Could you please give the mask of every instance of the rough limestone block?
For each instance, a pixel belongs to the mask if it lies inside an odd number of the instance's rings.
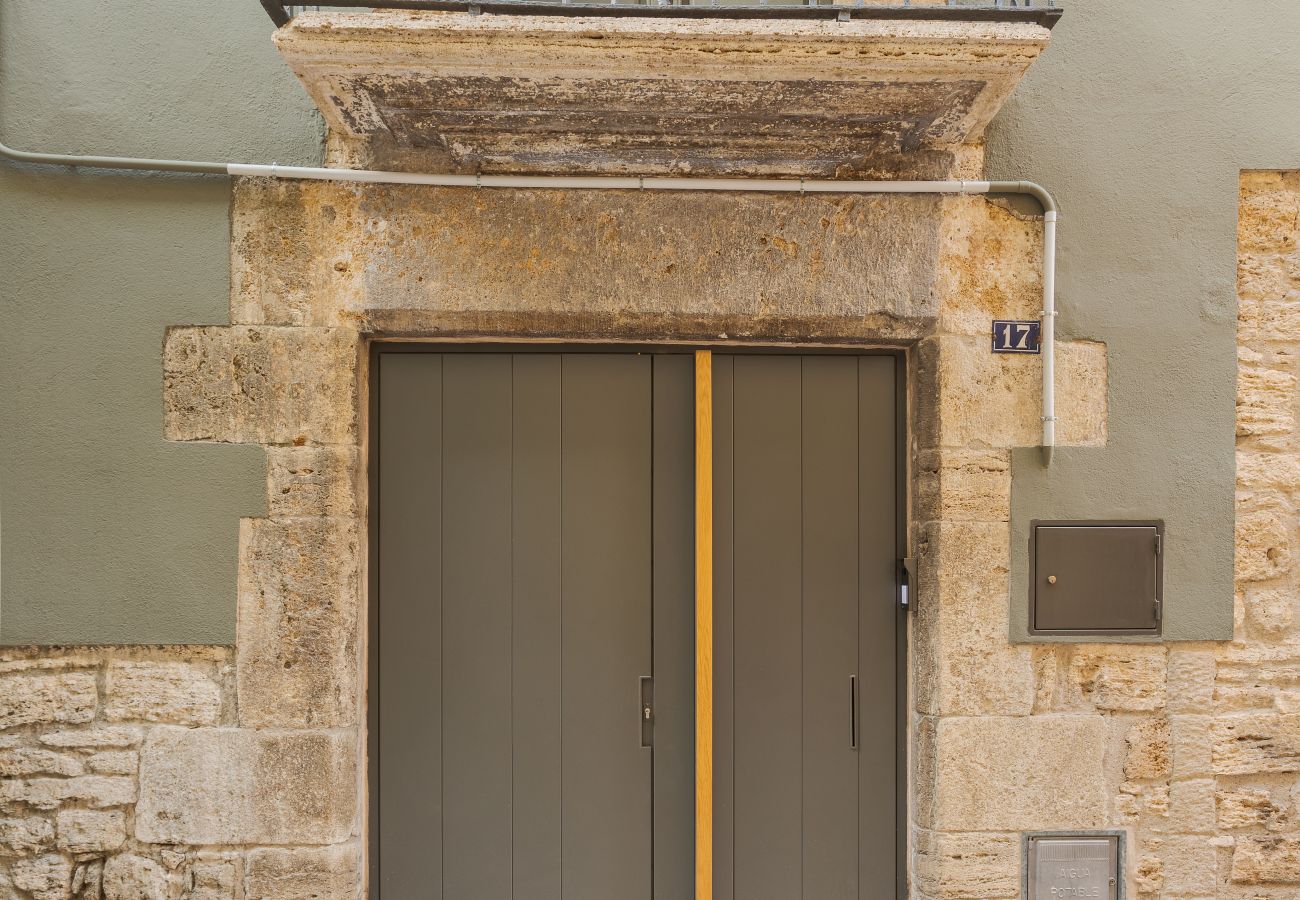
[[[1007,207],[982,197],[946,197],[937,290],[940,298],[938,325],[940,332],[988,337],[992,319],[1038,319],[1042,304],[1042,220],[1018,217]]]
[[[38,857],[16,860],[11,870],[11,876],[14,886],[30,893],[32,900],[66,900],[70,895],[70,888],[72,876],[72,866],[68,858],[58,855],[47,855]]]
[[[946,449],[923,451],[917,455],[915,476],[916,494],[914,504],[918,521],[965,521],[1004,522],[1009,520],[1011,478],[1009,453],[999,451]]]
[[[1197,779],[1189,781],[1176,781],[1170,785],[1170,799],[1169,814],[1165,826],[1168,831],[1184,834],[1212,834],[1216,832],[1216,811],[1215,782],[1211,779]]]
[[[141,797],[136,809],[136,837],[144,842],[171,844],[320,844],[344,842],[351,836],[356,810],[356,734],[349,732],[273,732],[223,728],[189,729],[162,726],[151,731],[141,752]]]
[[[45,778],[35,778],[21,782],[16,798],[37,809],[54,809],[68,802],[79,802],[97,808],[131,805],[136,800],[136,782],[130,777],[86,775],[67,779]]]
[[[237,666],[240,723],[247,727],[338,727],[356,724],[356,696],[360,553],[359,524],[350,520],[303,519],[286,521],[255,519],[242,522],[237,633],[239,652]]]
[[[21,819],[0,819],[0,852],[17,855],[27,855],[47,849],[53,845],[55,836],[53,824],[42,818],[33,816]]]
[[[234,900],[237,882],[236,865],[233,861],[220,860],[196,862],[191,869],[192,887],[187,900]]]
[[[270,447],[268,451],[268,482],[269,510],[271,518],[306,517],[333,517],[350,518],[359,516],[358,489],[358,449],[350,447]]]
[[[981,446],[1003,448],[1038,445],[1041,439],[1041,356],[990,353],[988,337],[963,337],[946,336],[923,342],[932,346],[930,364],[935,370],[926,389],[936,389],[937,416],[921,416],[917,435],[922,447]],[[1107,438],[1107,369],[1105,345],[1092,342],[1060,342],[1056,345],[1057,445],[1103,446]]]
[[[446,335],[506,333],[619,340],[732,336],[783,338],[917,338],[935,312],[934,278],[944,198],[916,196],[864,196],[517,190],[485,196],[454,188],[367,184],[356,189],[365,214],[354,219],[343,201],[326,200],[339,214],[329,246],[256,258],[246,256],[235,263],[236,292],[258,295],[235,301],[234,318],[318,324],[357,323],[365,330]],[[249,216],[261,215],[262,239],[271,237],[281,211],[270,206]],[[300,194],[307,209],[284,214],[312,216],[317,189],[304,183]]]
[[[1218,717],[1213,724],[1213,763],[1215,774],[1229,775],[1300,772],[1300,714],[1247,714]]]
[[[1178,715],[1169,718],[1171,761],[1171,773],[1174,778],[1186,778],[1206,776],[1212,774],[1214,767],[1212,762],[1214,742],[1211,717],[1203,715]]]
[[[1080,645],[1073,650],[1070,666],[1070,679],[1074,692],[1099,710],[1114,711],[1154,711],[1164,707],[1166,696],[1167,661],[1165,647],[1136,647],[1112,645]]]
[[[1158,824],[1163,823],[1168,814],[1169,804],[1169,785],[1164,782],[1148,783],[1122,782],[1113,798],[1113,818],[1112,825],[1123,826],[1137,825],[1142,819],[1153,820]]]
[[[1244,345],[1257,346],[1260,340],[1295,340],[1295,321],[1287,314],[1282,321],[1266,323],[1269,319],[1270,308],[1279,305],[1291,306],[1288,299],[1295,285],[1287,270],[1286,255],[1274,252],[1244,253],[1239,255],[1237,272],[1238,306],[1238,342]]]
[[[364,285],[364,265],[353,257],[351,237],[365,228],[357,207],[367,189],[342,183],[285,181],[277,179],[243,178],[235,179],[231,217],[231,321],[235,323],[300,325],[338,325],[338,311],[359,308]]]
[[[1167,708],[1174,713],[1202,713],[1211,708],[1213,702],[1217,667],[1213,649],[1185,649],[1174,647],[1168,651],[1168,675]]]
[[[938,749],[936,745],[937,718],[923,715],[915,718],[912,742],[912,755],[914,770],[912,815],[914,824],[920,828],[933,829],[935,822],[937,793],[936,789],[938,774]]]
[[[1217,884],[1217,854],[1213,838],[1208,836],[1180,836],[1167,837],[1160,844],[1159,853],[1163,860],[1164,892],[1161,897],[1207,898],[1215,896]]]
[[[1257,325],[1260,339],[1293,342],[1300,338],[1300,291],[1295,284],[1285,285],[1285,273],[1278,280],[1283,282],[1282,290],[1287,291],[1280,299],[1270,298],[1259,303],[1256,308],[1258,312]]]
[[[70,809],[60,811],[57,816],[58,848],[74,853],[102,852],[116,850],[125,842],[126,837],[124,812],[118,811],[99,812],[90,810]]]
[[[1295,616],[1294,606],[1295,598],[1294,590],[1289,589],[1262,588],[1250,588],[1245,591],[1245,603],[1247,620],[1253,633],[1268,638],[1280,638],[1294,625]]]
[[[921,595],[919,604],[926,617],[924,623],[929,661],[918,681],[920,700],[928,704],[922,709],[948,715],[1023,715],[1032,712],[1036,691],[1032,649],[1010,644],[1007,634],[1007,557],[1008,529],[1005,523],[954,522],[928,525],[919,546]]]
[[[1017,835],[995,834],[952,834],[918,830],[915,834],[915,870],[917,887],[927,896],[943,900],[977,900],[1018,896],[1020,883],[1020,841]]]
[[[297,900],[310,897],[314,900],[349,900],[359,895],[360,884],[359,851],[355,845],[314,849],[261,849],[250,851],[247,862],[246,888],[249,896],[269,900]]]
[[[1300,884],[1300,838],[1292,836],[1252,837],[1238,838],[1234,852],[1231,876],[1233,882],[1252,884]]]
[[[0,777],[10,777],[43,774],[74,776],[84,774],[85,766],[79,758],[69,754],[36,748],[19,748],[17,749],[0,751]]]
[[[221,700],[219,688],[202,667],[180,662],[151,662],[113,661],[108,665],[105,680],[105,716],[111,720],[132,720],[194,725],[216,724],[220,714]]]
[[[130,726],[115,726],[103,728],[58,731],[41,735],[38,739],[40,743],[50,747],[84,749],[107,748],[121,748],[138,746],[142,738],[142,729]]]
[[[105,900],[168,900],[168,887],[166,874],[162,867],[154,861],[130,854],[123,854],[109,858],[105,864],[102,879],[102,887]]]
[[[30,674],[12,675],[0,678],[0,730],[35,723],[82,723],[91,721],[96,710],[97,692],[94,675],[86,673],[63,673],[59,674]]]
[[[1126,737],[1127,750],[1124,767],[1125,778],[1131,780],[1168,778],[1170,773],[1170,733],[1168,720],[1164,718],[1143,720],[1130,728]]]
[[[1242,174],[1238,227],[1238,241],[1241,252],[1248,254],[1287,254],[1295,251],[1300,233],[1300,185],[1295,172],[1275,171],[1251,171]]]
[[[1274,803],[1269,791],[1257,789],[1217,791],[1217,820],[1220,828],[1226,830],[1249,828],[1266,825],[1276,820],[1281,812],[1280,807]]]
[[[1164,885],[1163,862],[1158,856],[1147,855],[1138,859],[1134,868],[1134,884],[1140,896],[1158,894]]]
[[[956,617],[952,617],[943,640],[941,654],[943,658],[938,710],[943,715],[1027,715],[1032,711],[1036,692],[1031,648],[1023,646],[992,646],[978,635],[962,634],[955,629]]]
[[[76,865],[73,872],[72,885],[72,893],[75,900],[100,900],[102,896],[102,881],[104,862],[102,858],[88,860]]]
[[[1107,796],[1104,768],[1107,732],[1105,718],[1086,714],[1019,717],[947,718],[938,721],[935,739],[937,749],[935,830],[952,831],[1017,831],[1031,829],[1099,828],[1104,824]]]
[[[1238,509],[1235,530],[1235,576],[1239,582],[1261,581],[1281,576],[1290,571],[1294,514],[1278,498],[1264,497],[1254,508]]]
[[[1285,709],[1288,693],[1300,684],[1300,646],[1290,643],[1274,646],[1253,641],[1249,643],[1223,644],[1216,653],[1218,669],[1215,697],[1215,711],[1300,711]]]
[[[1237,466],[1237,485],[1239,489],[1251,491],[1266,488],[1279,488],[1285,490],[1294,490],[1300,487],[1300,454],[1263,452],[1239,449],[1236,456]]]
[[[1243,366],[1239,368],[1237,403],[1237,435],[1242,436],[1289,435],[1295,431],[1294,400],[1296,389],[1296,377],[1288,372],[1261,366]]]
[[[88,767],[97,774],[112,775],[134,775],[138,773],[139,754],[135,751],[121,750],[110,750],[96,753],[90,756],[87,762]]]
[[[169,440],[209,440],[242,443],[283,444],[354,444],[357,439],[357,333],[351,330],[272,327],[177,327],[168,331],[164,347],[164,427]]]

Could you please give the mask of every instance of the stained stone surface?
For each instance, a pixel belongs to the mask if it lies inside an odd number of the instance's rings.
[[[320,109],[335,138],[359,147],[377,167],[407,166],[468,172],[576,172],[745,176],[779,174],[827,177],[865,171],[896,171],[980,138],[987,123],[1047,43],[1048,29],[1024,22],[854,21],[641,17],[598,17],[328,12],[300,15],[277,34],[277,45]]]
[[[1105,812],[1105,720],[1100,716],[1076,715],[1014,717],[946,717],[939,720],[935,740],[938,748],[935,826],[939,831],[1016,831],[1034,829],[1086,829],[1103,827]]]
[[[145,843],[218,845],[229,844],[326,844],[344,841],[351,835],[356,811],[356,765],[355,738],[350,733],[257,731],[233,728],[188,729],[161,726],[151,732],[141,751],[141,797],[136,809],[136,836]]]

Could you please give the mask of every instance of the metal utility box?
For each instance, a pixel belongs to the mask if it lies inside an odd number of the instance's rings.
[[[1024,896],[1029,900],[1059,900],[1063,898],[1088,898],[1092,900],[1124,900],[1123,834],[1119,832],[1080,832],[1076,833],[1039,833],[1026,835],[1024,841]]]
[[[1163,577],[1163,523],[1158,521],[1033,521],[1031,528],[1029,633],[1049,635],[1159,635],[1161,630]]]

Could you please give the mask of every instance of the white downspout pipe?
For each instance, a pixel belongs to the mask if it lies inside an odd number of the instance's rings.
[[[1044,465],[1050,465],[1055,441],[1054,349],[1055,345],[1055,254],[1057,210],[1053,197],[1037,183],[1022,181],[859,181],[839,180],[609,176],[469,175],[394,172],[356,169],[88,156],[20,151],[0,143],[0,157],[27,164],[206,174],[388,184],[410,184],[452,187],[581,190],[642,190],[867,194],[973,194],[1006,193],[1034,195],[1045,207],[1042,322],[1042,447]]]
[[[1058,211],[1054,208],[1048,208],[1044,214],[1043,237],[1044,264],[1043,269],[1042,351],[1042,430],[1041,445],[1044,466],[1050,466],[1056,441],[1055,428],[1056,423],[1055,406],[1055,325],[1057,313],[1055,308],[1056,234]]]

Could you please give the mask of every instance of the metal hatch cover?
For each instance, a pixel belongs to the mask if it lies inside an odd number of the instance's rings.
[[[1162,620],[1163,582],[1163,523],[1159,521],[1036,521],[1031,524],[1029,620],[1030,634],[1070,635],[1160,634]]]
[[[1122,900],[1124,894],[1123,833],[1116,831],[1103,832],[1051,832],[1026,834],[1024,840],[1024,889],[1026,900]]]

